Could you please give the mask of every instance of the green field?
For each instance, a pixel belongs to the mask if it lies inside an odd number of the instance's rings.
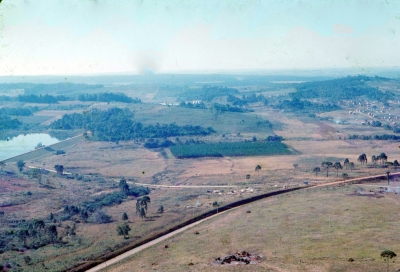
[[[288,155],[294,153],[288,146],[280,142],[227,142],[225,143],[204,143],[200,144],[180,145],[171,146],[170,148],[173,155],[178,158],[188,158],[211,157],[236,156],[257,156],[280,155]]]

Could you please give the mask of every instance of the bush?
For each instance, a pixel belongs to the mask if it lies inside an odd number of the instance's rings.
[[[108,223],[112,221],[111,218],[112,217],[106,214],[106,213],[101,210],[97,210],[92,214],[91,218],[92,222],[100,224]]]

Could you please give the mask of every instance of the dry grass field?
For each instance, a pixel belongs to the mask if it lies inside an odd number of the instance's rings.
[[[273,197],[235,209],[201,224],[160,244],[147,249],[103,271],[147,271],[151,270],[170,271],[363,271],[385,271],[386,265],[380,257],[382,250],[389,249],[399,253],[400,234],[397,227],[400,223],[400,219],[397,216],[400,203],[399,195],[387,193],[371,196],[355,195],[353,191],[363,191],[378,188],[359,185],[351,185],[342,187],[331,187],[298,191],[286,195]],[[218,267],[210,263],[215,259],[238,251],[243,250],[263,255],[262,261],[256,265]],[[392,269],[400,267],[400,264],[394,263]],[[169,248],[164,248],[164,244],[168,244]],[[355,262],[348,262],[351,257]]]

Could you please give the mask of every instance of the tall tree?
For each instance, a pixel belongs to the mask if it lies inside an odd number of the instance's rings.
[[[323,166],[321,167],[325,169],[327,174],[326,176],[328,177],[328,173],[330,168],[334,166],[333,165],[332,162],[324,162],[320,165]]]
[[[340,162],[335,162],[335,165],[334,163],[333,168],[335,168],[337,172],[337,178],[338,176],[338,170],[343,168]]]
[[[380,255],[382,259],[383,258],[387,263],[387,272],[389,272],[389,261],[397,256],[396,253],[390,250],[386,250],[382,251]]]
[[[400,165],[398,161],[396,160],[394,160],[393,165],[396,172],[397,169]]]
[[[365,164],[363,163],[367,163],[367,158],[366,154],[362,154],[358,157],[357,161],[359,161],[361,165],[361,167]]]
[[[388,158],[386,154],[382,152],[379,156],[380,156],[382,163],[382,164],[386,163]]]
[[[321,171],[320,168],[321,167],[316,167],[313,169],[313,174],[314,172],[317,178],[318,173]]]
[[[259,177],[259,171],[261,170],[261,166],[259,165],[258,164],[255,168],[255,170],[258,174]]]
[[[128,220],[128,217],[126,212],[124,212],[122,216],[122,220]]]
[[[349,160],[347,157],[344,161],[344,162],[343,166],[347,169],[349,165]]]
[[[376,156],[374,155],[372,155],[371,160],[374,165],[376,165],[377,160],[378,160]]]
[[[390,172],[388,171],[386,173],[387,175],[387,179],[388,185],[389,187],[390,177]]]
[[[22,160],[18,160],[16,164],[18,168],[19,172],[22,172],[25,166],[25,162]]]
[[[355,166],[353,162],[350,162],[349,165],[351,172],[355,167]]]
[[[143,196],[142,198],[138,198],[136,204],[136,213],[138,213],[139,214],[141,218],[143,218],[142,214],[144,210],[144,218],[146,213],[147,213],[148,203],[152,202],[151,201],[149,196]]]

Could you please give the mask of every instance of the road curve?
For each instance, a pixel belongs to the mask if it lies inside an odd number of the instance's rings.
[[[178,229],[157,238],[142,245],[128,251],[111,259],[100,264],[86,271],[89,272],[96,272],[106,268],[114,264],[147,248],[163,241],[177,234],[187,230],[205,221],[215,217],[219,215],[229,211],[250,203],[246,203],[213,215],[207,217]],[[327,186],[344,184],[379,178],[385,178],[386,174],[381,175],[377,175],[357,178],[338,181],[331,182],[300,188],[298,189],[304,189],[312,187],[323,187]],[[396,172],[391,174],[392,178],[394,176],[400,175],[400,172]]]

